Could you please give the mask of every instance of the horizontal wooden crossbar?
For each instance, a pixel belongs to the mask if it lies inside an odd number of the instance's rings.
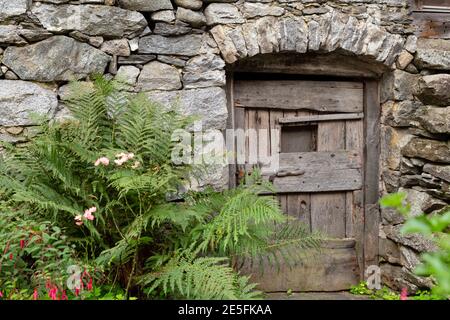
[[[330,121],[343,120],[347,120],[364,119],[364,113],[339,113],[337,114],[314,115],[306,116],[302,116],[284,117],[279,119],[279,124],[292,124],[309,122]]]

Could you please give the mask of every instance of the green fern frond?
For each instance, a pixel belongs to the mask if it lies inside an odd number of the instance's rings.
[[[188,299],[224,299],[255,298],[259,297],[258,292],[253,292],[254,286],[248,284],[248,278],[238,276],[233,269],[229,266],[227,258],[217,257],[197,257],[188,252],[183,252],[170,259],[163,267],[153,272],[139,278],[139,283],[147,287],[146,292],[151,293],[158,288],[162,290],[166,295],[171,294],[176,297],[182,297]]]

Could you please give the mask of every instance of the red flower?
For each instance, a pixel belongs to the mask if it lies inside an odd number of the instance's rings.
[[[20,247],[22,250],[25,246],[25,240],[21,239],[23,240],[20,240]]]
[[[57,297],[58,289],[55,285],[53,288],[51,288],[48,295],[49,295],[49,299],[50,298],[53,300],[58,300]]]
[[[90,291],[92,290],[93,286],[93,280],[94,279],[90,278],[88,283],[87,286],[87,290]]]
[[[13,260],[13,256],[14,257],[12,253],[10,253],[9,258],[11,260]]]
[[[78,298],[80,291],[80,289],[79,288],[75,288],[75,296],[77,296]]]
[[[406,297],[408,297],[407,288],[403,288],[400,295],[400,300],[405,300],[409,299]]]
[[[33,300],[38,300],[39,295],[38,294],[37,288],[35,288],[33,294]]]

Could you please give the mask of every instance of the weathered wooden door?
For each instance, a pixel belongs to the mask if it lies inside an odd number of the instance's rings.
[[[256,144],[248,133],[245,142],[236,152],[245,154],[245,164],[239,163],[234,167],[237,179],[252,168],[251,153],[256,151],[267,150],[268,155],[279,154],[279,166],[270,176],[277,190],[277,196],[285,213],[296,217],[301,220],[313,231],[321,231],[327,238],[320,253],[315,254],[300,265],[292,269],[285,267],[279,272],[272,270],[266,270],[263,276],[253,273],[254,280],[260,283],[260,287],[267,291],[334,291],[347,289],[360,280],[361,270],[363,264],[364,210],[364,83],[355,81],[262,80],[242,80],[234,79],[232,96],[233,101],[234,127],[238,129],[256,129]],[[273,135],[271,144],[263,146],[268,136]]]

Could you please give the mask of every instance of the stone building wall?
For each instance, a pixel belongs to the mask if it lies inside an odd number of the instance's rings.
[[[261,54],[281,52],[318,53],[334,51],[355,59],[361,59],[385,70],[381,79],[382,119],[382,133],[380,186],[383,193],[402,190],[408,193],[414,213],[432,213],[443,209],[450,202],[450,39],[417,39],[407,0],[163,0],[0,0],[0,139],[19,145],[35,135],[34,122],[29,115],[30,111],[61,117],[67,114],[64,105],[68,80],[83,80],[93,72],[124,79],[137,91],[145,91],[150,98],[165,103],[180,101],[180,106],[186,113],[204,115],[203,128],[225,129],[228,115],[225,89],[225,67],[243,59]],[[432,247],[430,243],[416,236],[403,236],[398,232],[404,219],[391,211],[383,209],[380,230],[380,251],[383,281],[393,288],[408,287],[412,290],[429,285],[428,281],[417,277],[411,272],[418,260],[417,254]],[[222,184],[226,182],[218,173],[211,182]]]

